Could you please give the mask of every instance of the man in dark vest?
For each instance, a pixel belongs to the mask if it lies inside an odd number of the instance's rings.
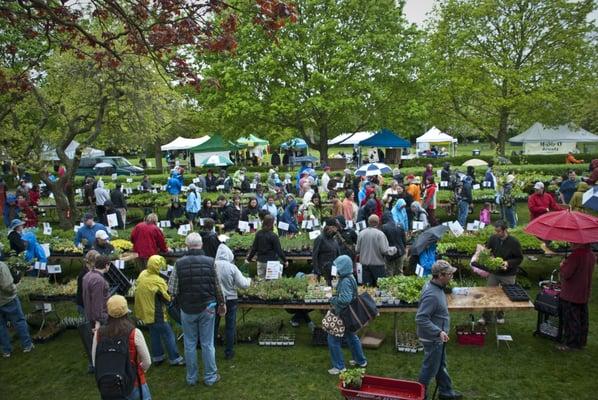
[[[218,281],[214,264],[214,258],[206,256],[202,249],[202,237],[197,233],[193,232],[186,237],[186,243],[188,250],[187,254],[176,262],[174,270],[169,280],[168,289],[170,293],[176,300],[181,309],[181,320],[183,329],[186,364],[186,380],[189,385],[197,384],[199,377],[196,349],[199,338],[204,365],[204,385],[211,386],[220,380],[215,360],[214,335],[214,326],[216,313],[222,317],[226,314],[226,304]]]

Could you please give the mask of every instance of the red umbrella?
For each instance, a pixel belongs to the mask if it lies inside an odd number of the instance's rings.
[[[596,218],[584,213],[566,210],[545,213],[530,222],[524,231],[534,235],[541,239],[546,240],[564,241],[572,243],[585,244],[598,242],[598,218]]]

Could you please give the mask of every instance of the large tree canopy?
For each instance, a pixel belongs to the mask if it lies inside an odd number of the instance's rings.
[[[237,36],[239,44],[235,57],[209,56],[205,58],[204,76],[219,82],[217,87],[207,88],[197,95],[206,119],[206,128],[220,131],[233,137],[250,133],[268,136],[276,141],[276,136],[300,135],[312,146],[318,147],[322,160],[327,159],[327,140],[340,133],[380,127],[381,120],[395,129],[403,127],[399,121],[416,107],[406,105],[415,96],[412,60],[417,34],[415,28],[407,24],[402,13],[403,3],[392,0],[366,2],[358,0],[302,0],[296,2],[298,17],[297,22],[286,26],[277,33],[275,47],[264,32],[247,25],[240,25]],[[246,4],[247,0],[234,3]]]
[[[587,96],[589,90],[596,87],[595,53],[596,27],[587,17],[597,5],[590,0],[574,2],[564,0],[544,1],[510,0],[449,0],[442,3],[436,11],[437,22],[431,26],[427,52],[430,56],[423,78],[429,82],[430,97],[437,117],[474,131],[496,144],[498,153],[503,154],[508,131],[512,127],[525,128],[535,121],[551,124],[568,123],[575,119],[578,100]]]

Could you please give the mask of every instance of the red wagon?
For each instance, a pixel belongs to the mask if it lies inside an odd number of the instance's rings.
[[[343,397],[348,400],[360,400],[364,399],[373,400],[423,400],[425,397],[425,388],[422,384],[413,381],[401,380],[375,376],[367,375],[363,377],[361,389],[357,390],[343,387],[340,381],[338,387]]]

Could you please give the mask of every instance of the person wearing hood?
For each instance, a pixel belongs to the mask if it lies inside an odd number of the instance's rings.
[[[288,231],[285,233],[291,235],[295,234],[299,232],[298,224],[296,216],[298,208],[297,203],[293,199],[286,207],[284,212],[280,218],[280,221],[288,224],[289,226]]]
[[[276,167],[280,165],[281,165],[281,159],[280,155],[277,150],[274,150],[271,155],[271,165]]]
[[[330,304],[335,315],[340,316],[343,312],[357,296],[357,283],[353,275],[353,263],[349,256],[341,255],[334,260],[333,264],[336,268],[339,279],[334,294],[330,300]],[[339,337],[328,334],[327,340],[331,358],[332,368],[327,371],[332,375],[337,375],[345,370],[345,366],[343,354],[341,347],[343,337]],[[351,349],[352,359],[349,364],[353,365],[357,365],[362,368],[367,367],[367,360],[364,355],[360,340],[356,333],[346,329],[344,335],[346,341]]]
[[[238,302],[238,298],[237,289],[244,289],[249,287],[251,283],[251,279],[244,276],[234,263],[234,255],[230,248],[224,244],[220,244],[216,253],[215,262],[215,269],[226,303],[227,312],[225,318],[225,359],[233,359],[234,353],[233,347],[236,335],[236,317]],[[214,337],[217,337],[221,317],[217,316],[215,322],[215,330]]]
[[[422,208],[421,204],[417,201],[413,201],[410,207],[413,215],[413,221],[422,222],[424,226],[425,227],[429,225],[427,212]]]
[[[279,237],[273,232],[275,219],[270,214],[264,216],[262,223],[262,227],[256,234],[251,248],[246,258],[245,262],[250,263],[254,256],[257,255],[257,271],[258,279],[265,279],[267,265],[268,261],[277,261],[281,260],[285,266],[289,266],[281,247]]]
[[[233,187],[237,189],[241,190],[244,182],[246,180],[245,171],[246,173],[246,168],[242,168],[234,172],[232,180],[233,180]]]
[[[95,236],[98,231],[102,230],[108,233],[108,230],[106,226],[100,223],[96,223],[92,214],[88,213],[84,215],[83,221],[83,225],[77,230],[74,241],[74,244],[79,247],[80,246],[84,248],[84,251],[87,251],[91,249],[95,240]]]
[[[179,201],[173,200],[171,202],[171,206],[168,208],[166,218],[169,220],[172,227],[177,227],[181,224],[181,220],[185,217],[185,209],[180,205]]]
[[[335,238],[335,236],[338,231],[336,220],[332,219],[328,219],[322,233],[318,236],[314,242],[312,257],[312,265],[314,273],[318,276],[318,281],[322,276],[325,278],[327,286],[332,286],[332,279],[331,270],[333,261],[341,254],[339,245]]]
[[[573,211],[586,212],[587,210],[583,206],[583,195],[591,188],[588,184],[584,182],[580,182],[577,187],[576,191],[571,198],[569,205]]]
[[[99,221],[104,221],[106,213],[105,203],[110,200],[110,193],[105,189],[103,180],[100,179],[97,183],[96,187],[94,191],[94,195],[96,204],[96,215]]]
[[[192,229],[195,222],[197,218],[197,216],[201,209],[201,197],[197,190],[197,186],[193,183],[189,185],[189,189],[187,195],[186,205],[185,209],[187,217]]]
[[[407,211],[407,203],[403,197],[398,197],[396,200],[391,212],[392,218],[396,224],[400,226],[403,230],[409,230],[409,223]],[[399,185],[397,192],[397,196],[401,196],[403,190]]]
[[[31,231],[27,231],[22,235],[22,239],[27,243],[27,249],[26,247],[24,258],[26,262],[31,263],[35,260],[41,263],[45,263],[49,262],[44,249],[37,240],[35,233]],[[32,269],[27,273],[31,276],[36,276],[37,272]]]
[[[240,196],[234,194],[232,203],[228,201],[222,209],[222,220],[224,227],[225,232],[230,232],[234,231],[238,229],[239,221],[241,217],[241,211]]]
[[[203,225],[200,234],[202,238],[203,244],[202,248],[206,256],[214,258],[216,255],[217,250],[221,243],[218,237],[218,234],[214,230],[214,226],[215,222],[212,218],[207,218],[203,220]]]
[[[590,177],[586,178],[586,182],[590,185],[595,185],[598,180],[598,159],[593,159],[590,164],[590,168],[589,168],[591,172]]]
[[[115,250],[113,245],[109,242],[109,238],[110,239],[106,231],[100,230],[95,233],[95,240],[92,249],[99,253],[101,255],[109,256],[113,254]]]
[[[25,223],[19,219],[14,219],[10,222],[9,229],[8,238],[10,246],[11,251],[16,253],[17,256],[27,249],[27,243],[22,237]]]
[[[359,232],[356,247],[356,251],[360,257],[360,261],[363,267],[363,284],[371,286],[377,286],[377,279],[386,276],[385,266],[386,262],[386,257],[395,255],[397,252],[397,248],[390,245],[384,233],[378,228],[380,219],[375,215],[371,215],[368,219],[368,228],[364,229]]]
[[[396,223],[392,214],[388,211],[384,213],[382,220],[382,225],[381,229],[388,241],[389,246],[394,246],[397,250],[396,254],[386,257],[386,270],[387,276],[403,275],[403,269],[406,256],[406,247],[407,239],[405,230],[400,223]]]
[[[176,200],[177,201],[182,189],[182,184],[181,179],[178,178],[178,174],[174,173],[172,173],[170,177],[167,181],[166,187],[166,191],[172,196],[172,200]]]
[[[367,190],[372,184],[369,180],[363,180],[360,185],[359,188],[357,195],[358,203],[359,205],[363,205],[364,201],[368,198],[367,191]]]
[[[366,190],[366,195],[365,199],[361,202],[362,207],[363,206],[367,203],[365,202],[370,202],[372,199],[375,203],[375,208],[374,212],[381,220],[382,216],[383,208],[382,203],[377,197],[376,191],[375,187],[371,186],[369,186]]]
[[[266,203],[266,198],[264,194],[264,188],[261,184],[257,184],[255,198],[257,200],[258,208],[261,209]]]
[[[157,365],[163,362],[166,358],[163,345],[165,345],[170,365],[176,366],[185,365],[184,359],[179,353],[176,344],[176,338],[170,325],[167,321],[167,305],[172,300],[168,290],[168,286],[166,280],[160,275],[160,271],[166,268],[166,261],[162,256],[154,255],[149,258],[147,264],[147,268],[139,274],[136,282],[135,293],[135,304],[134,308],[135,316],[140,320],[148,327],[150,336],[152,362]]]

